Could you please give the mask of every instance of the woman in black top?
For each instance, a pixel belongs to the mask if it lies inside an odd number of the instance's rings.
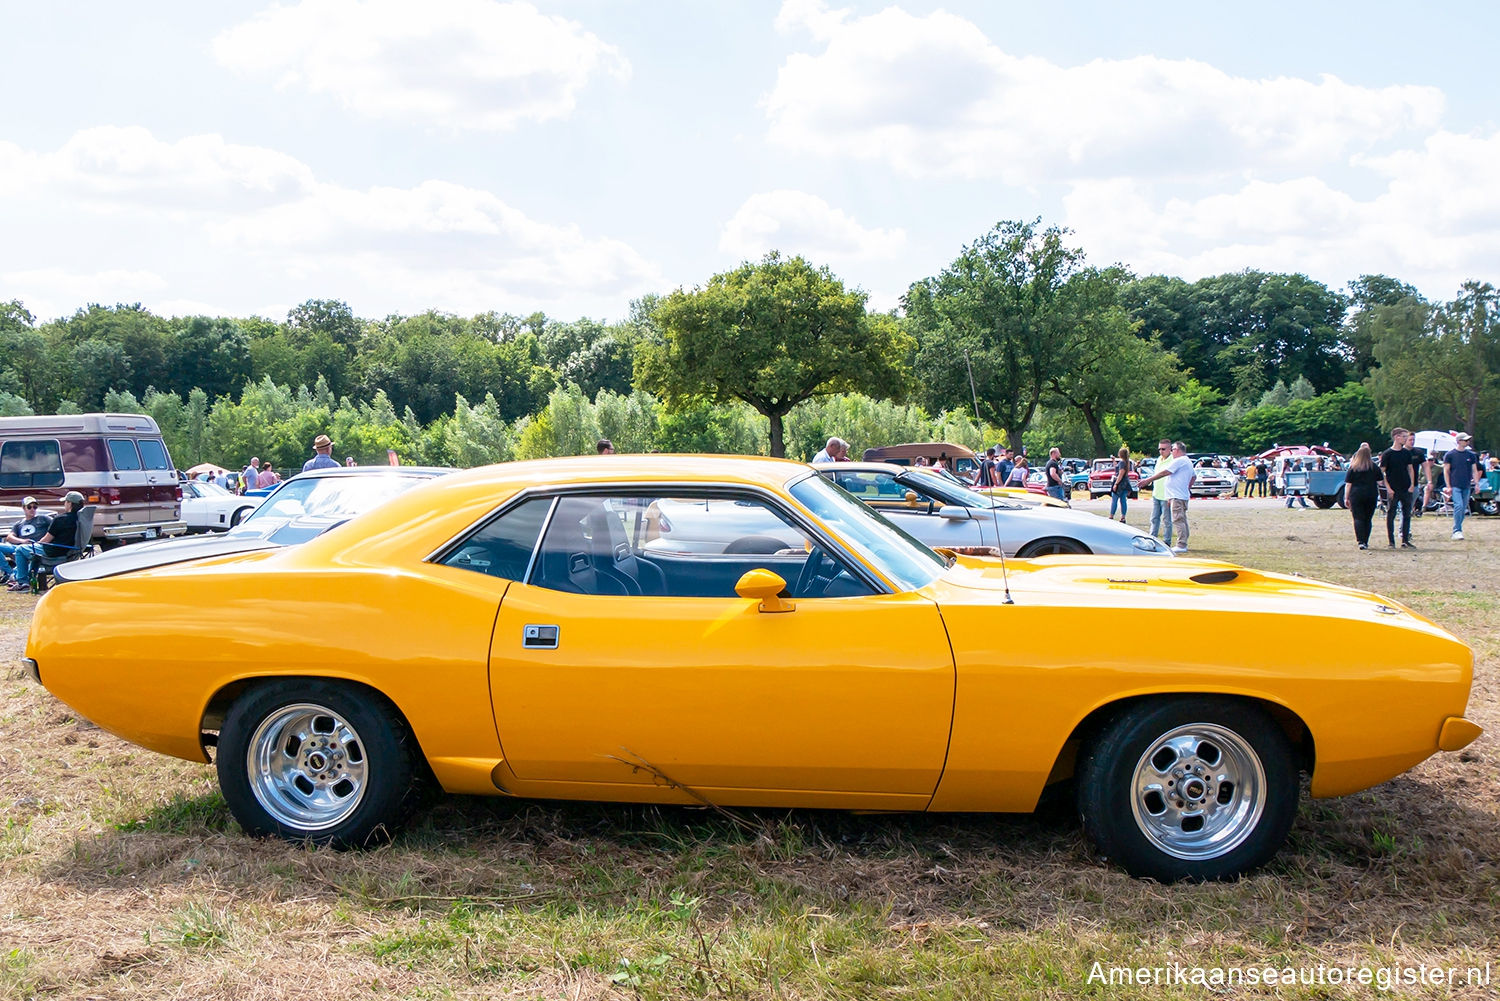
[[[1129,476],[1131,469],[1128,446],[1122,446],[1119,451],[1111,485],[1111,493],[1110,519],[1113,520],[1117,505],[1121,522],[1125,522],[1130,488]]]
[[[1345,473],[1345,501],[1353,516],[1355,536],[1360,549],[1367,549],[1372,525],[1372,519],[1378,502],[1378,487],[1381,481],[1380,470],[1373,461],[1368,444],[1362,444]]]

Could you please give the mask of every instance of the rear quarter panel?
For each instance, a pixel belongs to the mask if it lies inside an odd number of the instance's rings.
[[[313,568],[295,565],[296,551],[282,550],[57,586],[39,602],[28,640],[27,654],[38,662],[43,684],[56,696],[105,729],[152,750],[188,759],[206,760],[198,737],[206,706],[219,689],[241,680],[279,676],[332,677],[363,683],[387,695],[407,718],[429,759],[484,759],[486,772],[500,757],[487,681],[489,642],[500,595],[492,582],[479,575],[435,567],[436,573],[363,567]]]

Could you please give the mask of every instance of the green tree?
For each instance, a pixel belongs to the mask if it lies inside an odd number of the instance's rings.
[[[774,251],[761,261],[712,277],[706,286],[688,293],[679,289],[660,303],[654,314],[665,340],[642,351],[638,376],[642,386],[676,407],[702,396],[718,401],[742,400],[768,419],[771,455],[785,455],[784,418],[797,404],[814,397],[844,391],[864,391],[879,395],[899,394],[905,382],[900,362],[905,346],[896,319],[865,314],[866,293],[847,290],[827,267],[815,268],[801,257],[784,259]]]
[[[1052,378],[1060,373],[1076,339],[1075,318],[1063,304],[1065,284],[1083,265],[1082,251],[1063,245],[1064,230],[1053,227],[1039,232],[1037,222],[1002,222],[964,250],[942,273],[912,285],[903,301],[917,346],[915,366],[917,381],[931,410],[976,405],[984,418],[1002,429],[1009,444],[1018,448]]]
[[[1481,414],[1495,411],[1500,402],[1500,297],[1490,283],[1466,282],[1456,298],[1432,310],[1411,299],[1373,310],[1372,325],[1376,331],[1375,354],[1380,366],[1370,375],[1369,386],[1384,425],[1399,421],[1413,427],[1425,423],[1459,426],[1472,435],[1477,431]]]

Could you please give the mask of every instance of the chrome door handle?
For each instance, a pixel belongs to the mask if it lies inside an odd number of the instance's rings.
[[[534,649],[557,649],[559,641],[559,629],[558,625],[528,624],[523,627],[523,647]]]

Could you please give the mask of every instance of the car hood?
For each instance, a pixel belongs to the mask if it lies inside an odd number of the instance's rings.
[[[1142,556],[1051,556],[1025,560],[1009,559],[1003,568],[998,558],[959,556],[952,568],[930,587],[940,605],[988,605],[1003,603],[1007,588],[1014,604],[1107,608],[1136,607],[1157,610],[1172,609],[1306,615],[1405,625],[1453,639],[1446,631],[1404,605],[1381,595],[1303,577],[1264,572],[1220,561]]]

